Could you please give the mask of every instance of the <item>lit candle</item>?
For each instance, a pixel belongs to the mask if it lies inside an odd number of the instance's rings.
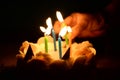
[[[65,28],[65,32],[64,36],[66,43],[67,46],[69,44],[68,33],[66,27],[67,27],[65,23],[64,24],[64,20],[61,13],[59,12],[61,11],[56,11],[56,15],[58,19],[61,23],[61,28]]]
[[[72,39],[71,38],[71,34],[72,30],[70,26],[67,26],[68,38],[69,38],[68,42],[70,47],[71,47]]]
[[[57,50],[56,45],[56,36],[54,30],[52,26],[52,21],[50,17],[49,17],[46,22],[47,25],[49,30],[51,30],[52,35],[54,43],[54,51],[56,51]]]
[[[61,37],[65,35],[65,28],[62,28],[58,36],[58,42],[59,54],[60,60],[62,57],[62,46],[61,41]]]
[[[60,58],[62,58],[62,50],[61,37],[62,37],[66,34],[67,30],[67,27],[65,27],[61,29],[58,37],[58,41],[59,53]]]
[[[44,38],[45,48],[45,52],[48,53],[48,41],[47,36],[48,34],[46,33],[50,33],[46,30],[48,29],[43,28],[45,27],[40,26],[41,31],[44,32]]]
[[[69,41],[70,53],[71,54],[72,47],[71,46],[72,42],[71,35],[72,30],[70,26],[68,26],[67,29],[68,33]]]
[[[59,57],[61,60],[62,56],[62,48],[61,44],[62,46],[61,42],[61,38],[59,34],[58,38],[58,42],[59,52]]]
[[[68,27],[64,27],[64,33],[65,34],[61,35],[65,37],[66,45],[69,45],[70,47],[71,43],[71,34],[72,30],[70,26],[66,26]]]

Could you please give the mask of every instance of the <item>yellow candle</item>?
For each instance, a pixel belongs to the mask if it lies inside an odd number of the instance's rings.
[[[44,31],[44,40],[45,48],[45,52],[48,53],[48,40],[47,35],[50,33],[46,31],[48,30],[46,29],[45,28],[41,26],[40,28],[43,33]]]
[[[45,52],[48,53],[48,39],[46,35],[45,35],[44,39],[45,47]]]
[[[65,28],[64,29],[65,32],[63,33],[65,33],[63,37],[65,38],[66,44],[67,46],[69,43],[70,42],[71,43],[68,38],[68,33],[69,33],[67,29],[68,26],[66,25],[63,18],[61,13],[59,12],[61,11],[56,11],[56,15],[58,19],[61,23],[61,29]]]

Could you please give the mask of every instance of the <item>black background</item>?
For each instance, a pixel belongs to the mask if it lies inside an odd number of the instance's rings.
[[[3,1],[0,3],[1,5],[1,27],[0,32],[1,38],[1,43],[21,42],[22,41],[26,39],[27,40],[31,40],[33,41],[40,36],[41,36],[39,28],[40,25],[46,26],[45,20],[49,17],[53,18],[52,19],[52,23],[53,21],[53,24],[56,19],[56,11],[59,10],[60,10],[64,17],[68,16],[70,13],[78,11],[85,12],[91,12],[100,11],[107,3],[107,1],[98,0],[98,1],[80,0],[57,0],[59,1],[50,0],[32,1],[17,1],[11,0],[13,1]]]

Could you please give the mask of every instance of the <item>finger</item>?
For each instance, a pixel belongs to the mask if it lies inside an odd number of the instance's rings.
[[[64,21],[67,26],[72,26],[72,16],[69,16],[65,18]]]
[[[82,31],[80,35],[77,37],[85,38],[89,38],[101,36],[104,34],[105,34],[105,30],[92,31],[94,32],[87,30],[83,30],[85,31]]]
[[[61,27],[61,23],[58,21],[56,21],[53,28],[54,28],[56,34],[59,34]]]
[[[57,20],[54,24],[54,29],[56,34],[58,34],[60,32],[62,25],[62,23],[58,21]],[[72,21],[72,17],[70,16],[67,17],[67,19],[66,17],[64,21],[65,25],[70,26],[71,26]]]

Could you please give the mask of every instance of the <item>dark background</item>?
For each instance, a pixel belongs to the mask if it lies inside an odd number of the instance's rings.
[[[70,13],[78,11],[85,12],[95,12],[99,11],[105,7],[108,2],[108,1],[99,0],[95,1],[83,0],[60,0],[56,1],[52,0],[48,0],[34,1],[17,1],[13,0],[11,1],[3,1],[0,3],[1,5],[1,30],[0,28],[1,36],[1,43],[21,42],[21,41],[26,40],[31,40],[33,41],[40,36],[41,36],[39,28],[40,25],[46,26],[46,22],[45,24],[46,19],[50,16],[52,18],[53,24],[56,19],[56,11],[59,10],[60,10],[64,17],[68,16]]]
[[[19,47],[21,46],[22,42],[26,40],[32,42],[36,42],[39,37],[43,36],[43,33],[40,32],[39,26],[46,26],[45,20],[49,17],[53,18],[52,19],[53,25],[56,18],[56,11],[59,10],[62,14],[64,18],[73,12],[83,12],[94,13],[103,11],[104,13],[104,8],[105,8],[108,3],[109,5],[110,0],[95,0],[97,1],[91,0],[60,0],[56,1],[52,0],[42,0],[35,2],[37,1],[16,1],[12,0],[10,1],[1,1],[0,4],[0,21],[1,19],[0,29],[0,70],[2,70],[3,66],[12,66],[16,64],[16,54],[20,53],[19,52]],[[119,53],[120,55],[119,46],[120,42],[119,41],[119,35],[120,31],[119,20],[119,1],[117,0],[115,0],[117,4],[115,4],[116,7],[117,8],[110,12],[112,13],[106,12],[105,15],[106,19],[106,23],[109,24],[110,29],[109,27],[108,33],[105,36],[92,39],[90,39],[97,50],[97,54],[101,56],[100,54],[102,54],[101,60],[98,59],[98,67],[104,66],[105,64],[110,67],[119,67]],[[105,60],[108,59],[109,57],[109,60]],[[113,7],[109,8],[112,9],[112,8]],[[106,57],[107,54],[107,59]]]

